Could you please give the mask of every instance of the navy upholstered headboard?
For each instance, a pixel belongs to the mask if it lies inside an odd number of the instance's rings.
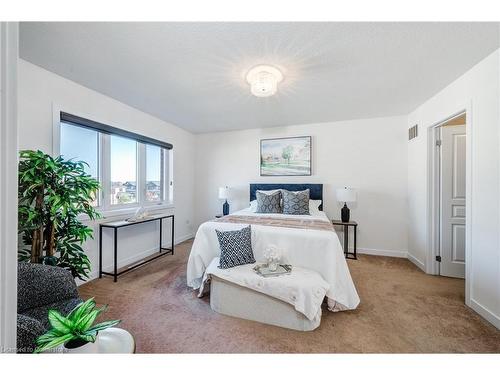
[[[309,189],[310,191],[310,199],[315,200],[323,200],[323,184],[288,184],[256,183],[251,183],[250,186],[250,201],[256,200],[256,190],[267,190],[284,189],[290,191],[299,191]],[[318,207],[321,211],[323,208],[323,203]]]

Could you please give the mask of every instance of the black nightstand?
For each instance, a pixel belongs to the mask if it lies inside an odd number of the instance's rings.
[[[357,253],[356,255],[357,249],[357,222],[353,221],[345,222],[340,221],[342,220],[332,220],[332,224],[338,226],[343,226],[344,230],[344,246],[343,244],[345,257],[348,259],[357,259]],[[348,249],[348,245],[349,227],[353,227],[354,231],[354,242],[353,253],[350,253]]]

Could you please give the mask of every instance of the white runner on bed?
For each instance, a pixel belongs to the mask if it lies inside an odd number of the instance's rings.
[[[328,299],[328,306],[331,311],[337,311],[356,308],[360,300],[348,269],[342,248],[335,232],[331,231],[252,225],[252,246],[255,258],[259,262],[264,262],[263,252],[270,245],[275,245],[284,251],[283,263],[317,271],[329,285],[329,289],[326,295]],[[198,229],[189,257],[187,269],[187,285],[198,290],[202,285],[202,279],[207,268],[213,260],[220,255],[220,249],[215,229],[224,230],[237,230],[247,225],[243,224],[212,222],[205,222]],[[317,219],[329,220],[322,211],[317,214],[310,216],[300,216],[277,214],[283,217],[294,217],[302,219]],[[247,209],[233,213],[235,215],[259,215]]]

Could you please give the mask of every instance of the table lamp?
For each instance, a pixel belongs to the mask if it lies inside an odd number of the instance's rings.
[[[225,202],[223,205],[223,214],[224,216],[229,214],[229,205],[227,201],[227,200],[229,197],[230,190],[227,186],[225,187],[220,187],[218,196],[220,200],[225,200]]]
[[[340,188],[336,190],[337,200],[340,202],[344,202],[344,206],[341,210],[341,221],[344,222],[349,222],[350,220],[350,211],[346,203],[349,202],[355,202],[356,200],[356,192],[353,188],[343,187],[345,188]]]

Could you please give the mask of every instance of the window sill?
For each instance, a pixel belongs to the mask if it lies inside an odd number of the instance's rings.
[[[101,221],[106,220],[112,218],[117,218],[122,217],[127,218],[133,215],[140,206],[133,205],[135,206],[123,208],[111,209],[105,211],[97,209],[97,210],[101,215],[102,217],[95,221]],[[174,203],[172,202],[159,204],[153,204],[141,206],[149,213],[175,208]],[[92,221],[86,214],[78,216],[78,219],[83,222],[87,222]]]

